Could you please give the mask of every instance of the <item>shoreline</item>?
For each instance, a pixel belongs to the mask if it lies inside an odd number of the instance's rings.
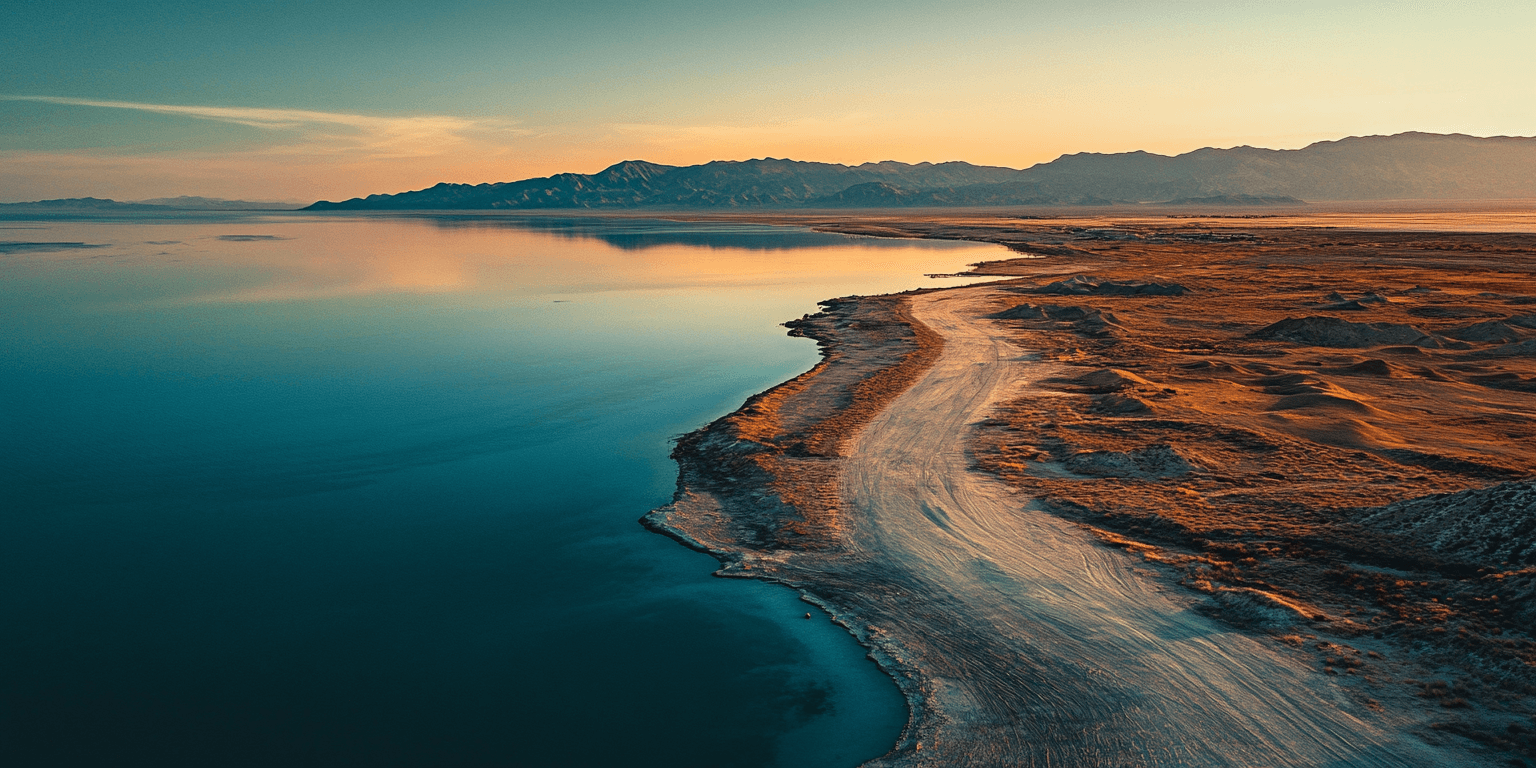
[[[796,393],[837,362],[847,341],[827,323],[815,323],[810,315],[784,325],[791,327],[791,334],[815,340],[822,359],[807,372],[748,398],[740,408],[683,437],[671,454],[680,467],[678,488],[671,503],[641,516],[639,521],[646,529],[667,537],[688,548],[715,557],[722,566],[713,575],[723,578],[752,579],[785,586],[847,631],[895,685],[905,701],[908,717],[894,746],[879,761],[901,752],[915,751],[915,729],[928,706],[914,675],[919,671],[903,660],[904,654],[888,642],[859,629],[859,618],[816,593],[817,585],[776,571],[753,566],[758,554],[747,549],[722,546],[731,539],[723,536],[714,544],[705,543],[684,528],[722,515],[726,506],[750,507],[760,502],[762,491],[772,484],[772,477],[759,477],[757,486],[737,485],[734,477],[722,477],[717,468],[723,463],[740,467],[740,462],[719,452],[723,442],[736,440],[744,421],[767,400]],[[929,370],[943,346],[935,335],[914,333],[911,346],[899,349],[899,363],[875,373],[886,373],[885,381],[864,387],[862,394],[849,392],[860,407],[839,409],[837,427],[848,428],[850,418],[869,416],[895,398],[909,382]],[[889,318],[903,317],[898,297],[857,297],[822,301],[826,310],[846,312],[860,301],[873,301]],[[818,448],[836,450],[837,439],[817,424],[793,437],[824,437]],[[689,520],[681,525],[672,523],[674,513]],[[853,389],[868,380],[859,380],[844,389]],[[774,448],[762,445],[765,454]],[[914,293],[943,289],[920,289]]]
[[[760,579],[790,586],[848,630],[898,686],[909,705],[909,721],[893,750],[870,765],[903,765],[935,762],[933,739],[947,714],[933,709],[937,687],[924,666],[933,660],[912,652],[913,644],[896,629],[876,629],[858,596],[879,580],[859,582],[879,567],[867,551],[850,551],[841,475],[845,444],[927,372],[942,354],[942,339],[929,338],[929,355],[923,358],[922,323],[901,310],[917,297],[968,290],[960,287],[921,290],[899,296],[827,301],[827,312],[790,323],[794,333],[817,339],[824,360],[807,373],[753,397],[737,411],[682,439],[673,455],[680,463],[679,491],[673,503],[644,517],[645,526],[720,560],[719,576]],[[1123,255],[1104,251],[1105,241],[1083,240],[1040,228],[1015,239],[1031,248],[1054,248],[1056,258],[983,264],[978,274],[1006,276],[1011,269],[1037,277],[1113,267]],[[1095,540],[1123,550],[1126,561],[1139,557],[1164,572],[1156,580],[1171,586],[1178,578],[1167,542],[1138,540],[1076,518],[1084,540]],[[1425,724],[1403,697],[1389,698],[1386,709],[1404,731],[1425,734]],[[1471,759],[1489,758],[1486,748],[1449,739],[1440,731],[1439,745]],[[940,233],[924,226],[900,236],[941,237],[955,233],[952,227]],[[1017,483],[985,454],[976,458],[994,474]],[[997,298],[1019,288],[996,282],[984,288]],[[1184,596],[1199,599],[1228,592],[1195,589]],[[1276,591],[1245,587],[1221,587],[1236,594],[1241,588],[1278,598]],[[994,232],[972,232],[965,239],[996,241]],[[969,437],[968,451],[988,432],[984,425]],[[885,371],[899,372],[885,381],[859,388]],[[1249,637],[1275,636],[1275,632],[1247,627]],[[1071,514],[1050,506],[1054,519],[1075,520]],[[1329,681],[1317,673],[1311,684],[1327,687]],[[1462,236],[1462,240],[1485,241],[1495,236]],[[874,234],[855,222],[844,228]],[[892,328],[906,324],[906,336]]]
[[[787,431],[788,440],[766,440],[759,444],[764,454],[784,451],[777,443],[789,443],[789,452],[804,453],[806,438],[821,449],[820,458],[836,459],[838,447],[933,366],[944,347],[942,338],[911,318],[905,306],[910,297],[962,287],[921,288],[892,295],[841,297],[820,302],[824,311],[784,323],[790,334],[816,340],[821,360],[808,371],[748,398],[738,409],[682,437],[671,456],[679,465],[678,487],[672,502],[639,518],[640,525],[689,549],[713,556],[722,566],[712,575],[723,578],[752,579],[785,586],[846,630],[900,691],[907,707],[908,721],[889,752],[862,765],[900,765],[900,758],[917,756],[925,732],[931,744],[933,727],[924,727],[933,689],[923,686],[921,665],[889,637],[875,636],[855,612],[814,591],[826,585],[765,567],[763,553],[741,544],[744,536],[715,530],[714,544],[704,542],[691,533],[732,514],[749,521],[763,517],[801,522],[804,493],[790,493],[787,502],[771,503],[766,511],[758,509],[765,495],[772,494],[780,476],[765,473],[745,482],[717,471],[720,466],[740,467],[741,452],[733,448],[742,441],[741,423],[761,414],[764,401],[803,393],[804,385],[844,360],[847,347],[870,346],[856,328],[861,310],[874,309],[874,324],[897,322],[912,333],[908,344],[897,349],[898,362],[884,359],[854,363],[855,380],[833,382],[823,399],[851,399],[853,407],[842,406]],[[878,237],[894,236],[817,227],[822,231]],[[928,235],[893,235],[915,239],[943,239]],[[884,380],[870,383],[859,375],[871,374]],[[826,477],[810,479],[825,486]],[[685,521],[673,524],[674,513]]]

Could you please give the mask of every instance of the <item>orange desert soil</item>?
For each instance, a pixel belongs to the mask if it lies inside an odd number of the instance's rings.
[[[968,405],[953,451],[964,460],[949,475],[977,476],[974,496],[1007,511],[978,524],[991,535],[1036,513],[1066,522],[1075,533],[1048,548],[1070,558],[1075,535],[1147,579],[1243,638],[1256,638],[1277,665],[1311,665],[1296,682],[1334,696],[1365,725],[1411,734],[1417,743],[1494,765],[1536,760],[1536,375],[1536,235],[1364,231],[1268,225],[1262,220],[1071,221],[938,217],[849,217],[778,219],[853,234],[995,241],[1026,257],[979,264],[974,273],[1013,278],[978,287],[828,301],[823,312],[787,324],[823,346],[823,363],[678,442],[678,501],[646,517],[646,524],[722,559],[722,575],[764,578],[794,586],[848,627],[902,686],[913,712],[906,732],[884,764],[977,764],[1116,759],[1139,765],[1222,764],[1221,751],[1130,755],[1111,732],[1094,744],[994,750],[1005,732],[1032,733],[1027,703],[1000,704],[996,718],[960,713],[945,680],[978,673],[946,670],[946,653],[986,665],[1009,654],[1064,653],[1062,645],[998,648],[995,637],[964,645],[968,617],[945,620],[945,610],[1031,611],[1026,604],[993,605],[959,582],[934,588],[911,541],[930,535],[909,527],[901,540],[878,488],[903,475],[869,458],[905,403],[943,410],[935,392],[946,377],[975,376],[944,339],[994,355],[987,399]],[[1293,758],[1333,755],[1342,764],[1414,764],[1414,753],[1381,737],[1379,753],[1329,746]],[[975,558],[1003,566],[1039,554],[993,544]],[[994,687],[1016,698],[1056,684],[1042,672],[1030,685]],[[963,537],[963,525],[932,514],[935,536]],[[1246,662],[1221,675],[1279,674]],[[1232,714],[1213,710],[1201,724],[1217,728]],[[971,504],[961,494],[917,505]],[[960,637],[949,650],[934,635]]]

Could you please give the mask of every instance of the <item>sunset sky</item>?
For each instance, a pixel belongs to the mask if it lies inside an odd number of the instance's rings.
[[[565,171],[592,172],[625,158],[676,164],[770,156],[836,162],[954,160],[1022,168],[1069,152],[1147,150],[1169,154],[1210,146],[1302,147],[1312,141],[1413,130],[1491,135],[1536,135],[1536,57],[1529,52],[1536,2],[1504,2],[884,2],[491,2],[487,0],[286,2],[54,0],[7,4],[4,77],[0,79],[0,202],[89,195],[127,200],[184,194],[307,202],[426,187],[437,182],[504,181]]]

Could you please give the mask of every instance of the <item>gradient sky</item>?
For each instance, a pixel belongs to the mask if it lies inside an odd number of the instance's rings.
[[[957,160],[1022,168],[1069,152],[1146,150],[1171,154],[1208,146],[1300,147],[1317,140],[1414,130],[1492,135],[1536,135],[1536,57],[1529,52],[1536,10],[1532,2],[1109,2],[1105,1],[813,2],[490,2],[486,0],[288,2],[8,0],[0,84],[0,202],[92,195],[126,200],[187,194],[253,199],[334,199],[455,182],[503,181],[564,171],[591,172],[626,158],[676,164],[769,156],[835,162]]]

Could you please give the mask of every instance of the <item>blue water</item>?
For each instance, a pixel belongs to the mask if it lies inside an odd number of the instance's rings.
[[[0,222],[0,766],[521,766],[525,765],[850,766],[886,751],[906,718],[898,692],[845,634],[781,587],[709,577],[714,561],[640,528],[635,519],[669,499],[675,478],[668,442],[815,362],[814,346],[776,326],[831,296],[901,290],[997,253],[987,246],[848,238],[793,229],[635,221],[209,215],[138,220]]]

